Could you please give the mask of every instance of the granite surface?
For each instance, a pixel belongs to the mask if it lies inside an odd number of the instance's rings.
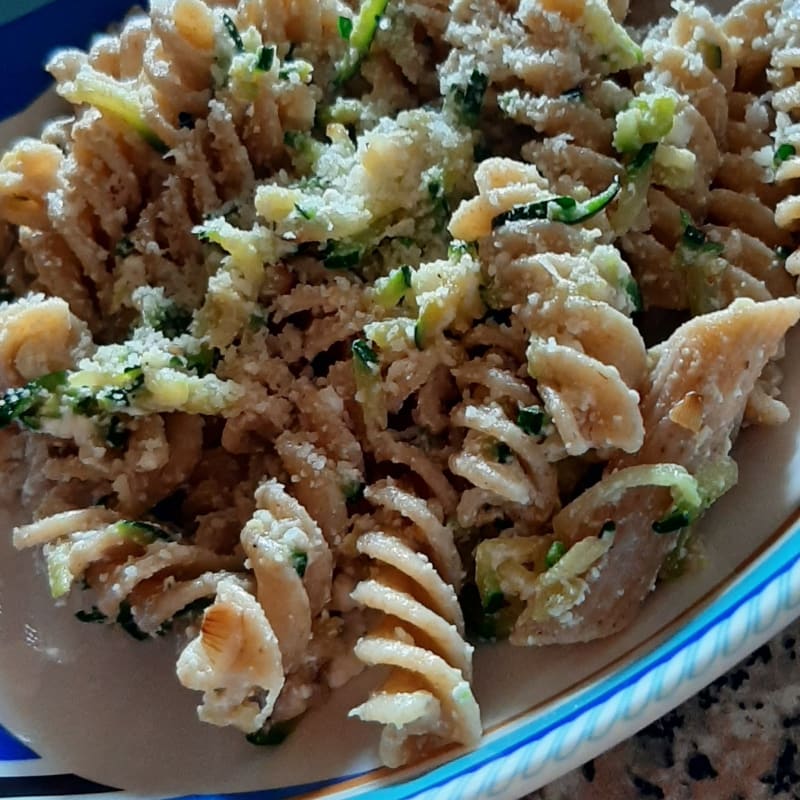
[[[525,800],[715,800],[759,800],[773,798],[800,798],[800,701],[800,620],[682,705],[616,747],[537,792],[526,796]]]

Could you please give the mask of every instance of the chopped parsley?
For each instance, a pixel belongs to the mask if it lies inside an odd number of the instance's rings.
[[[534,406],[524,407],[518,410],[516,423],[526,434],[539,436],[542,433],[545,426],[550,423],[550,418],[541,406],[533,405]]]
[[[683,228],[683,232],[681,240],[681,244],[688,249],[697,253],[709,253],[715,255],[721,254],[724,249],[723,243],[709,241],[705,233],[693,225],[690,217],[685,211],[681,211],[681,221]]]
[[[466,87],[455,87],[451,92],[460,121],[468,127],[475,128],[478,123],[485,93],[489,82],[488,76],[474,68],[471,74]]]
[[[796,155],[797,153],[795,146],[789,143],[784,143],[776,148],[773,160],[774,165],[778,166],[789,159]]]
[[[211,373],[215,370],[221,359],[221,353],[218,347],[210,348],[204,344],[197,353],[190,354],[186,354],[185,359],[186,368],[195,371],[198,376],[202,378]]]
[[[291,563],[298,576],[302,578],[305,574],[308,563],[308,557],[307,553],[300,551],[294,551],[291,555]]]
[[[363,256],[363,248],[357,245],[351,244],[344,242],[333,242],[323,251],[322,255],[323,263],[326,269],[333,270],[346,270],[354,268],[360,263]]]
[[[339,16],[337,22],[337,26],[340,37],[345,41],[349,41],[353,28],[353,20],[344,16]]]

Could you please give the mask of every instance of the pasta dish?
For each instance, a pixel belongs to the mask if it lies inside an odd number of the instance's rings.
[[[790,413],[780,397],[784,337],[800,314],[800,5],[797,0],[744,0],[724,15],[678,0],[671,16],[642,31],[626,25],[627,0],[178,0],[153,0],[85,50],[61,50],[47,66],[71,112],[15,145],[0,159],[0,444],[6,506],[22,505],[30,521],[12,531],[15,548],[40,553],[53,601],[76,603],[78,621],[114,624],[136,638],[172,636],[180,645],[176,677],[199,696],[201,721],[239,729],[254,744],[278,744],[305,712],[366,668],[383,667],[387,680],[349,713],[380,726],[380,759],[388,766],[404,765],[450,745],[475,746],[481,737],[480,711],[470,680],[475,644],[505,638],[520,647],[583,642],[614,634],[630,623],[653,588],[701,561],[696,522],[738,479],[731,447],[742,426],[781,424]]]

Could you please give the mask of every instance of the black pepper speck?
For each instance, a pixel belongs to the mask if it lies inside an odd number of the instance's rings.
[[[581,771],[586,781],[590,783],[594,781],[595,776],[596,772],[594,761],[590,760],[581,766]]]

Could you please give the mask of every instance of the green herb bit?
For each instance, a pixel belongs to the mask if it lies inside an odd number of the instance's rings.
[[[356,364],[363,370],[373,374],[377,373],[379,361],[378,355],[366,340],[360,339],[353,341],[351,349]]]
[[[638,284],[632,276],[625,284],[625,291],[632,303],[634,312],[641,312],[644,307],[641,292]]]
[[[495,591],[488,595],[482,602],[483,611],[488,614],[492,614],[497,612],[507,605],[507,602],[504,595],[501,591]]]
[[[547,568],[549,569],[556,565],[567,552],[567,546],[562,542],[556,539],[550,546],[545,557],[545,563]]]
[[[359,246],[342,242],[335,242],[328,246],[322,254],[323,259],[323,263],[326,269],[335,270],[347,270],[356,267],[360,262],[363,256],[363,249]]]
[[[298,576],[302,578],[305,574],[308,563],[308,557],[307,553],[300,551],[294,551],[291,555],[291,563]]]
[[[147,322],[156,330],[160,332],[168,339],[174,339],[188,332],[192,319],[192,312],[170,301],[159,307]]]
[[[450,212],[449,203],[440,180],[433,180],[428,183],[428,193],[433,205],[433,211],[438,219],[433,231],[439,233],[445,228]]]
[[[250,733],[245,736],[246,740],[250,743],[257,746],[277,746],[283,743],[293,730],[293,725],[287,722],[275,724],[266,730],[262,729],[256,732]]]
[[[512,450],[506,443],[501,441],[496,443],[494,447],[494,455],[498,463],[505,464],[512,458]]]
[[[797,154],[796,147],[790,143],[784,143],[777,147],[774,155],[773,162],[775,166],[778,166]]]
[[[674,532],[686,527],[691,522],[689,514],[685,511],[677,509],[673,511],[665,517],[652,523],[652,530],[657,533],[662,534]]]
[[[519,205],[495,217],[492,221],[492,228],[497,228],[510,222],[533,220],[547,220],[571,225],[581,223],[593,217],[605,209],[617,195],[620,190],[620,184],[619,179],[615,177],[611,184],[601,193],[584,201],[580,202],[571,197],[555,197],[529,204]]]
[[[713,71],[720,69],[722,67],[723,59],[722,49],[719,45],[704,39],[699,42],[699,51],[706,67]]]
[[[211,349],[204,344],[196,354],[186,354],[185,358],[187,368],[195,371],[200,378],[204,377],[215,370],[221,359],[221,351],[215,347]]]
[[[139,628],[134,619],[129,603],[123,601],[120,605],[116,621],[127,633],[135,639],[141,641],[151,638]]]
[[[418,350],[424,350],[425,341],[425,337],[423,327],[420,321],[417,321],[414,327],[413,336],[415,345]]]
[[[75,613],[75,617],[80,621],[86,623],[102,623],[107,621],[107,616],[100,611],[95,605],[89,611],[81,610]]]
[[[631,161],[628,166],[626,171],[629,178],[634,178],[640,174],[645,168],[649,167],[653,160],[658,146],[658,142],[650,142],[643,145]]]
[[[354,21],[348,38],[349,48],[337,65],[334,81],[335,86],[340,86],[351,78],[357,73],[362,62],[367,55],[377,32],[380,21],[386,9],[389,0],[364,0]]]
[[[116,257],[125,258],[132,254],[135,250],[135,245],[129,237],[125,236],[120,239],[115,246],[114,251]]]
[[[478,250],[477,245],[473,242],[466,242],[459,240],[453,240],[448,247],[448,260],[458,262],[465,256],[469,256],[476,259],[478,255]]]
[[[529,435],[540,435],[545,427],[550,421],[549,417],[541,406],[533,405],[534,406],[525,407],[518,409],[516,424],[521,428],[523,432]]]
[[[267,316],[258,313],[254,313],[250,315],[248,322],[248,326],[251,331],[258,331],[267,327],[268,321]]]
[[[683,226],[682,243],[686,248],[699,253],[709,253],[715,255],[722,253],[724,249],[724,244],[715,242],[708,241],[706,234],[691,223],[691,219],[685,211],[681,211],[681,222]]]
[[[40,377],[22,387],[7,389],[0,397],[0,428],[6,427],[13,422],[17,422],[34,431],[39,428],[39,414],[44,404],[55,391],[66,383],[66,372],[60,371]]]
[[[471,74],[466,87],[456,87],[453,91],[453,97],[462,123],[468,127],[475,128],[478,123],[485,93],[489,82],[488,76],[474,68]]]
[[[273,66],[275,55],[275,46],[262,46],[259,51],[255,67],[256,70],[263,72],[269,72]]]
[[[241,35],[236,25],[230,16],[226,12],[222,17],[223,23],[234,44],[235,47],[238,52],[243,52],[245,48]]]
[[[307,220],[311,220],[316,216],[314,211],[304,209],[303,207],[296,203],[295,202],[294,207],[297,213],[302,217]]]
[[[337,22],[338,31],[341,38],[346,41],[349,41],[353,30],[353,21],[349,17],[339,16]]]
[[[344,486],[343,493],[346,502],[350,503],[357,502],[363,499],[366,486],[363,482],[357,481],[353,481]]]

